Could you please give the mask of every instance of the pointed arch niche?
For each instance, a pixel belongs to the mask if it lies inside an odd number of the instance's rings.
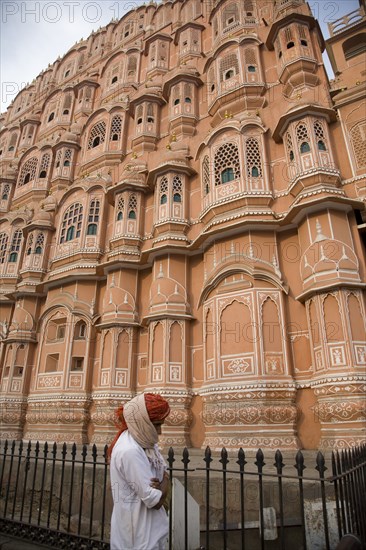
[[[361,367],[365,367],[366,363],[366,346],[365,344],[366,338],[365,315],[360,294],[352,292],[347,295],[347,312],[350,325],[350,329],[354,360],[354,366]]]
[[[263,367],[265,374],[270,375],[284,374],[284,356],[283,351],[284,337],[282,329],[278,305],[270,296],[267,296],[262,304],[261,313],[262,320],[261,331],[263,345],[264,363]]]

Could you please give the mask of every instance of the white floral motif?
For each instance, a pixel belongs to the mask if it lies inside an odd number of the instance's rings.
[[[234,359],[227,367],[227,369],[236,374],[244,373],[245,372],[249,369],[250,369],[250,365],[249,363],[242,359],[238,358],[239,359]]]

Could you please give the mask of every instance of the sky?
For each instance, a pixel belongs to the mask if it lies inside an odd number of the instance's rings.
[[[109,23],[112,18],[120,19],[126,12],[143,3],[143,0],[36,0],[2,0],[0,7],[1,12],[0,31],[0,92],[1,98],[0,111],[3,112],[20,90],[50,64],[68,51],[74,43],[89,36],[92,31]],[[315,16],[318,19],[325,39],[329,36],[327,24],[352,11],[359,7],[358,0],[307,0]],[[333,77],[329,62],[325,56],[326,67],[330,78]]]

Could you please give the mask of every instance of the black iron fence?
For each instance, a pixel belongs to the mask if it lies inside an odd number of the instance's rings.
[[[241,448],[235,455],[222,449],[221,453],[213,453],[208,447],[203,456],[196,450],[184,449],[181,455],[170,449],[167,458],[171,480],[175,478],[182,482],[183,498],[182,514],[183,524],[181,548],[190,549],[189,500],[190,494],[200,506],[200,547],[209,550],[278,548],[282,550],[324,548],[332,550],[343,535],[349,532],[357,535],[366,548],[366,445],[356,448],[334,452],[328,459],[320,452],[314,457],[300,451],[292,458],[288,452],[245,453]],[[57,548],[108,549],[113,487],[110,487],[109,470],[106,457],[107,447],[101,450],[95,446],[57,445],[1,441],[0,458],[0,531]],[[170,550],[174,550],[172,533],[174,520],[170,504]]]

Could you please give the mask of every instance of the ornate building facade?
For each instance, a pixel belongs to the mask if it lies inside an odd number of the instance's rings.
[[[0,190],[1,372],[1,435],[6,438],[107,443],[115,432],[113,414],[116,406],[139,391],[158,391],[170,400],[172,411],[163,429],[163,443],[176,446],[315,448],[348,447],[365,440],[366,349],[365,344],[365,305],[362,294],[365,284],[366,117],[365,112],[365,5],[330,26],[331,37],[326,46],[337,78],[329,83],[323,64],[324,39],[307,3],[301,0],[220,0],[212,2],[170,0],[141,6],[80,41],[18,94],[2,120],[0,139],[1,186]]]

